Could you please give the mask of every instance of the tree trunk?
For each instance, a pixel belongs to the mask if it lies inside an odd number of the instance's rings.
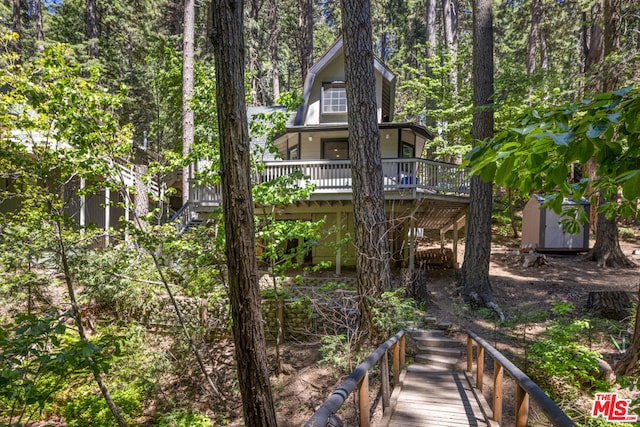
[[[135,188],[134,209],[136,217],[140,220],[140,229],[142,230],[146,229],[147,221],[143,219],[149,212],[149,206],[148,185],[144,182],[143,178],[147,173],[148,169],[148,165],[135,165]]]
[[[277,426],[268,370],[263,321],[261,313],[261,297],[259,287],[255,240],[254,208],[251,194],[250,173],[250,149],[244,87],[244,71],[245,49],[243,41],[243,18],[244,2],[235,0],[214,0],[211,7],[214,11],[211,38],[214,49],[216,76],[216,93],[219,130],[223,209],[226,239],[226,254],[229,283],[229,295],[233,324],[233,332],[239,385],[243,403],[244,424],[248,426]]]
[[[357,279],[359,298],[360,329],[366,333],[373,333],[371,305],[390,284],[390,258],[387,227],[384,206],[383,178],[375,93],[374,58],[372,47],[372,29],[369,0],[342,0],[342,21],[343,25],[349,138],[349,153],[352,165]]]
[[[184,157],[188,156],[194,141],[194,112],[190,104],[193,96],[194,80],[194,49],[195,27],[195,0],[185,0],[183,34],[183,63],[182,86],[182,154]],[[189,190],[190,166],[184,166],[182,173],[182,204],[187,203],[189,199]]]
[[[616,219],[607,219],[604,213],[599,213],[597,223],[596,240],[594,246],[585,256],[585,260],[596,261],[599,266],[604,267],[632,267],[636,265],[625,256],[620,247],[618,235],[618,227]],[[600,194],[600,200],[604,200],[604,195]],[[615,199],[610,202],[615,203]]]
[[[616,364],[614,369],[617,376],[636,376],[640,374],[640,363],[639,365],[640,357],[640,286],[638,290],[639,307],[636,311],[633,335],[631,344],[627,349],[622,359]]]
[[[269,42],[270,57],[272,66],[272,95],[274,100],[278,99],[280,95],[280,87],[278,65],[279,67],[278,44],[279,38],[277,12],[277,0],[270,0],[269,15],[271,31]]]
[[[458,47],[457,43],[458,33],[458,4],[457,0],[445,0],[443,10],[443,18],[445,42],[451,64],[450,78],[450,82],[452,89],[452,95],[455,97],[458,93],[458,86],[457,82],[458,78],[457,67],[457,53]]]
[[[21,7],[20,0],[13,0],[12,5],[12,31],[16,33],[20,36],[22,36],[21,19]],[[20,38],[13,43],[13,49],[17,54],[21,53],[21,47]]]
[[[260,47],[259,32],[259,15],[260,5],[258,0],[250,0],[248,15],[248,38],[247,42],[248,46],[248,65],[248,74],[249,80],[251,105],[255,106],[259,104],[259,98],[261,73],[259,64],[258,51]]]
[[[313,61],[314,57],[313,52],[313,26],[313,0],[298,0],[298,12],[299,34],[300,36],[298,41],[299,49],[299,54],[301,77],[302,84],[304,84],[308,71],[313,65]]]
[[[97,0],[86,0],[86,12],[87,34],[88,44],[87,51],[89,58],[94,59],[98,58],[98,35],[97,12],[97,5],[96,7]]]
[[[539,28],[542,15],[542,7],[541,0],[533,0],[531,6],[531,24],[529,32],[527,56],[527,71],[528,75],[532,75],[536,72],[537,58],[536,54],[540,32]]]
[[[464,261],[459,277],[459,283],[463,289],[462,293],[464,300],[472,303],[496,308],[489,279],[489,268],[491,244],[492,183],[484,182],[478,175],[471,178],[470,206],[468,215]],[[474,143],[492,136],[494,123],[493,97],[493,43],[492,0],[475,0],[473,7],[473,49],[474,105],[472,134]]]
[[[35,14],[34,17],[36,32],[36,48],[38,52],[42,53],[44,50],[44,32],[43,28],[42,5],[42,0],[34,0],[34,10]]]
[[[426,34],[427,50],[426,54],[427,58],[433,57],[436,47],[437,40],[436,37],[437,32],[436,27],[436,0],[426,0]]]

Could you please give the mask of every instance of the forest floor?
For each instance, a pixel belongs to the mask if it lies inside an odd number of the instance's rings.
[[[491,284],[496,302],[504,312],[507,321],[501,325],[488,310],[472,312],[462,304],[456,288],[456,270],[427,271],[427,280],[432,300],[427,309],[428,314],[436,317],[440,321],[452,322],[453,335],[464,341],[464,336],[461,332],[468,328],[473,330],[518,364],[522,359],[525,347],[520,337],[523,331],[521,319],[533,312],[543,313],[542,318],[526,323],[526,332],[530,338],[544,329],[544,322],[552,316],[552,303],[573,303],[576,318],[585,317],[588,296],[590,291],[620,291],[637,292],[640,281],[639,268],[620,269],[600,268],[593,262],[583,260],[584,254],[545,254],[546,264],[524,268],[516,243],[507,239],[492,248],[490,268]],[[343,380],[330,368],[318,363],[320,356],[318,346],[288,343],[284,352],[292,371],[273,379],[274,391],[280,426],[301,426]],[[613,365],[620,354],[606,335],[593,342],[593,348],[601,353],[604,359]],[[640,248],[640,239],[621,239],[622,251],[640,267],[640,256],[632,253]],[[511,415],[509,391],[515,387],[507,381],[505,385],[505,419]],[[351,420],[353,416],[349,410],[340,415],[345,420]],[[463,259],[464,247],[460,247],[459,261]],[[532,417],[536,420],[537,416],[534,406]],[[590,402],[580,402],[583,406]]]

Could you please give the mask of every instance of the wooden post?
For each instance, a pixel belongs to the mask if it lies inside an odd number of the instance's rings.
[[[471,373],[473,368],[473,341],[471,337],[467,335],[467,372]]]
[[[390,393],[389,372],[389,368],[388,364],[389,362],[388,353],[389,352],[385,351],[380,364],[381,388],[382,393],[383,413],[384,416],[386,410],[390,408]]]
[[[359,419],[359,427],[370,427],[369,412],[369,385],[368,370],[364,376],[358,387]]]
[[[416,244],[415,227],[415,218],[412,216],[409,223],[409,228],[408,232],[409,236],[409,271],[413,272],[415,264],[415,248]]]
[[[406,355],[405,348],[405,335],[402,335],[399,340],[400,344],[399,366],[399,370],[402,371],[403,368],[404,370],[405,362],[405,353]]]
[[[529,405],[529,395],[518,383],[516,391],[516,427],[526,427],[528,419]]]
[[[393,345],[392,350],[393,348],[392,362],[394,386],[399,384],[399,377],[400,373],[399,362],[400,357],[399,356],[400,351],[399,350],[399,345],[397,342]]]
[[[503,395],[502,391],[503,381],[503,367],[498,361],[494,360],[494,380],[493,403],[493,418],[498,424],[502,424],[502,407]]]
[[[484,349],[481,345],[477,345],[477,364],[476,387],[481,391],[483,390],[484,358]]]
[[[109,230],[111,219],[111,195],[109,187],[105,187],[105,216],[104,220],[105,224],[104,223],[105,238],[104,243],[105,241],[105,247],[109,246],[110,237],[109,234]]]

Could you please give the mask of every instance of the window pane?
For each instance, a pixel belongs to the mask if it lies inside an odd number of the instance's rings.
[[[346,91],[343,83],[323,84],[322,109],[322,113],[344,113],[347,111],[346,96]]]
[[[334,160],[348,159],[348,141],[323,141],[323,159]]]

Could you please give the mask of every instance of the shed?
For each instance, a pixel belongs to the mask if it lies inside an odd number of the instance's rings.
[[[543,207],[544,196],[538,195],[533,195],[523,209],[523,217],[521,246],[524,250],[551,251],[583,252],[589,250],[589,223],[580,224],[579,234],[572,234],[564,230],[560,222],[563,214],[557,215],[553,209]],[[588,201],[583,198],[578,202],[564,198],[562,205],[564,210],[578,206],[586,211],[588,217],[590,205]]]

